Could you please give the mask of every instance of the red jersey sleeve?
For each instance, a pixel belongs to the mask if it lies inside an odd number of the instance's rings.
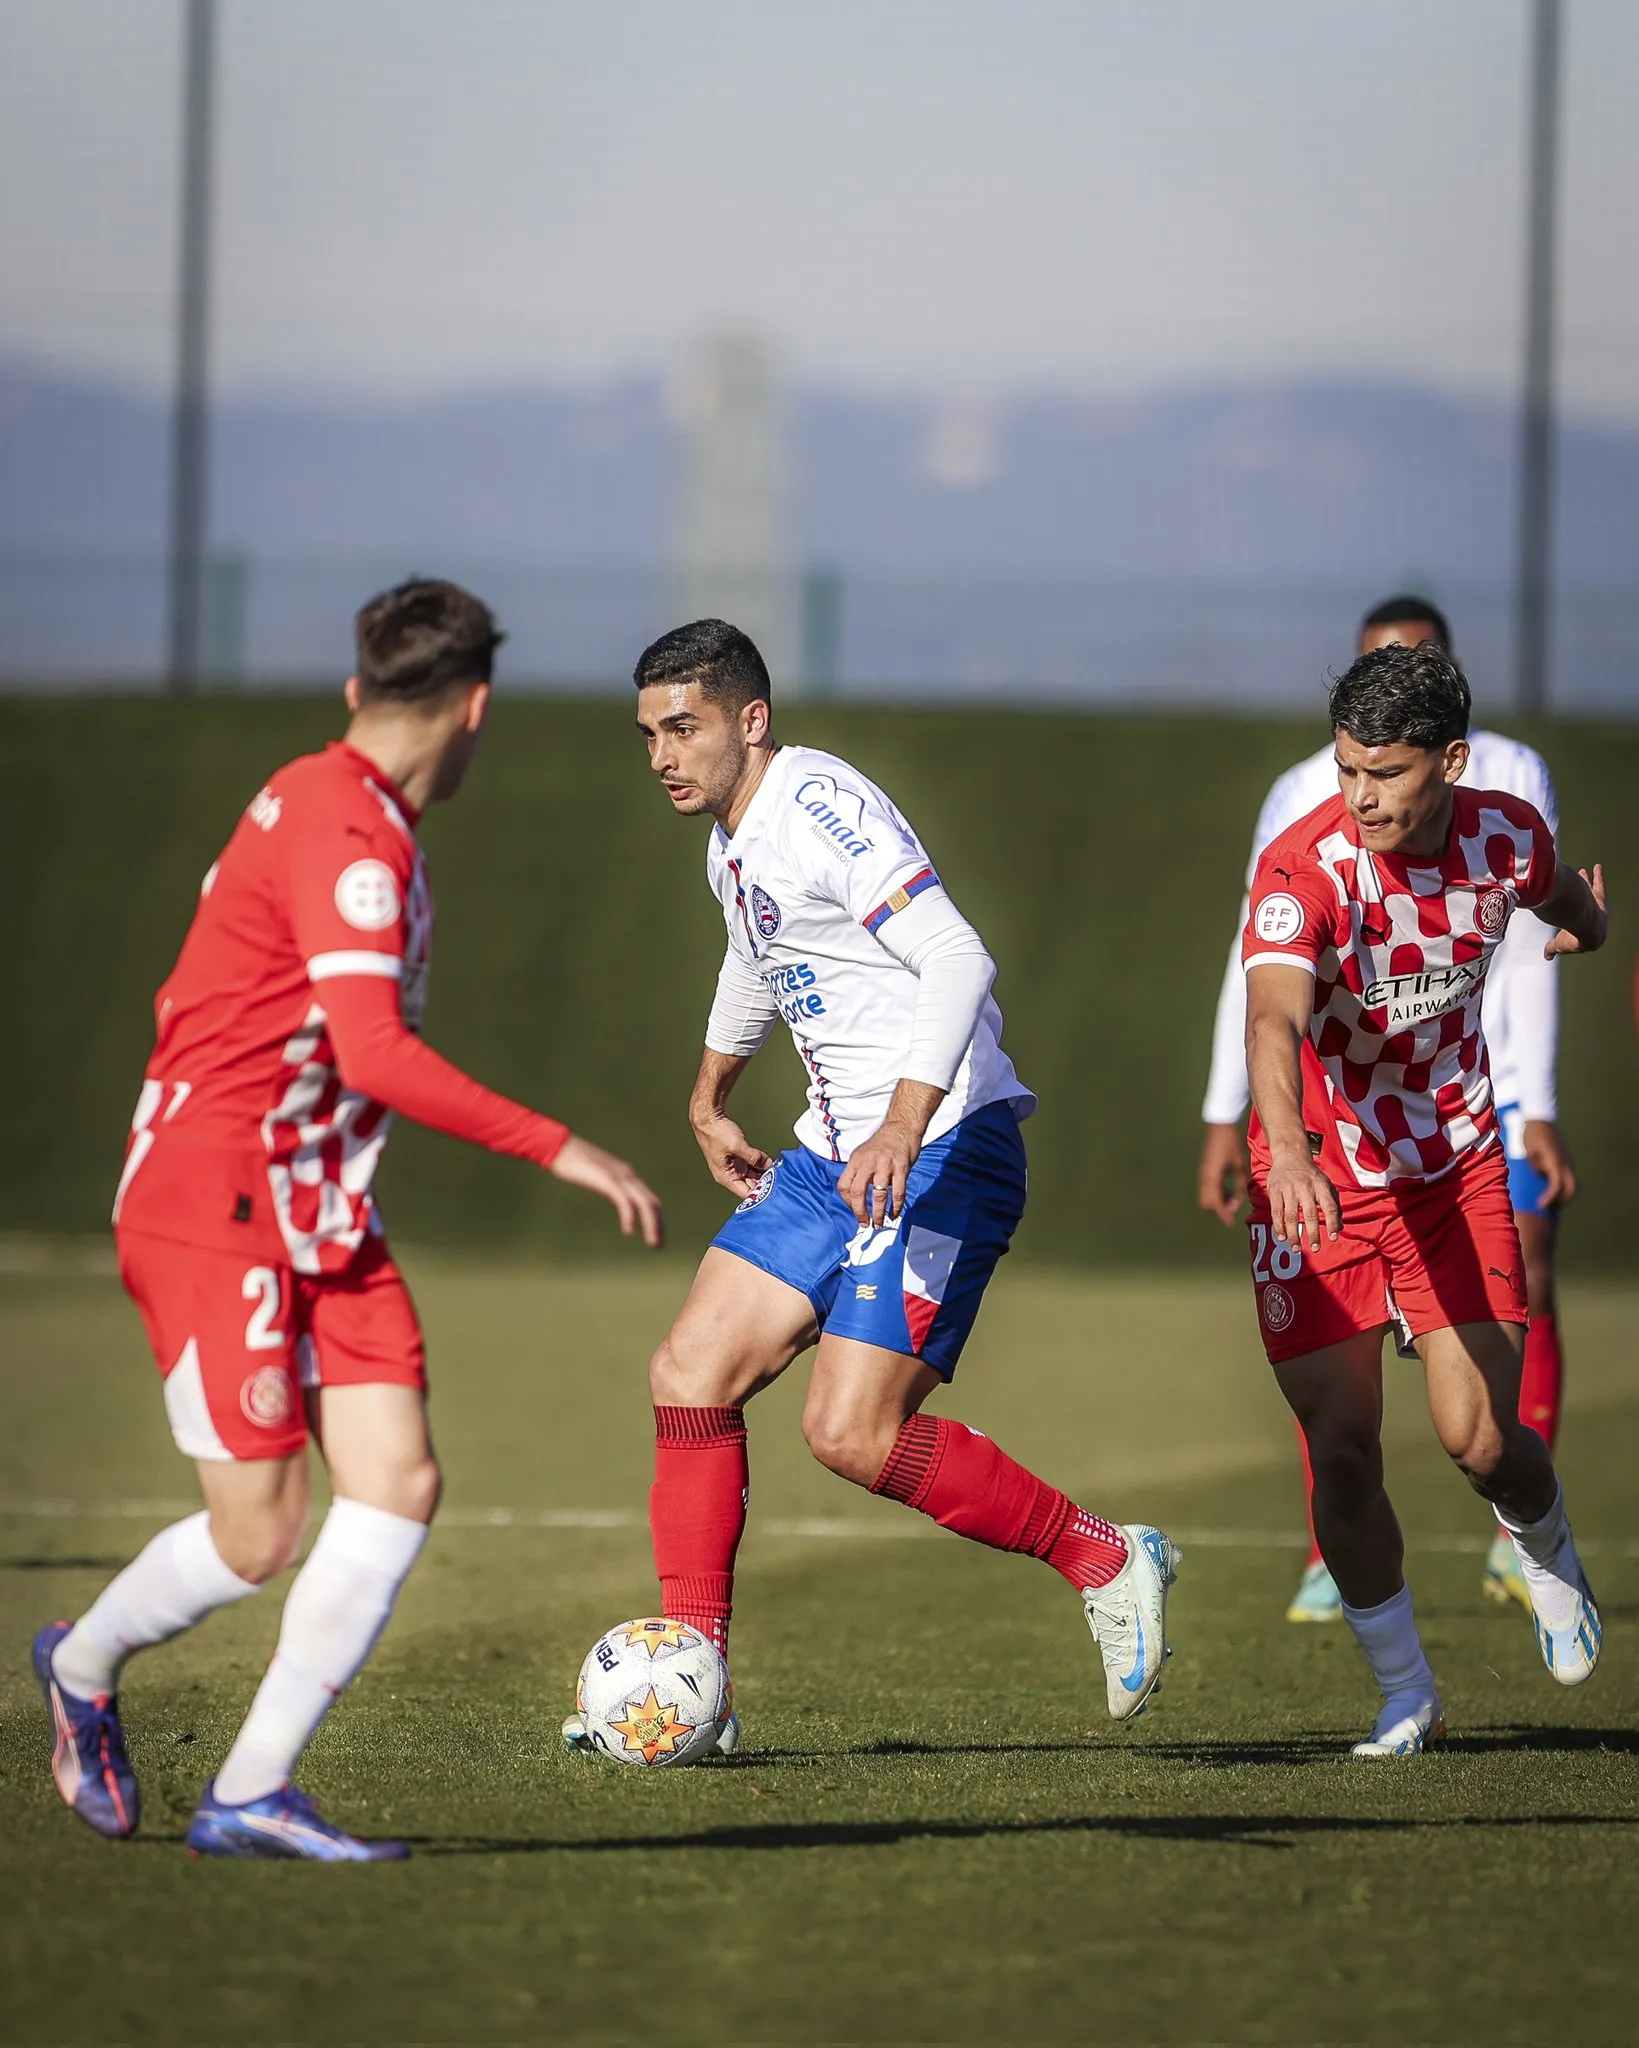
[[[550,1167],[570,1135],[568,1127],[486,1088],[423,1043],[404,1017],[402,996],[411,894],[418,855],[414,839],[382,810],[378,821],[363,805],[379,808],[368,795],[357,809],[311,803],[298,806],[288,820],[285,879],[291,929],[322,1008],[342,1085],[423,1125],[468,1142]]]
[[[456,1138],[549,1168],[571,1135],[567,1126],[483,1086],[421,1041],[403,1022],[398,987],[367,972],[338,975],[324,987],[329,1037],[343,1084],[420,1124]]]
[[[1242,961],[1244,970],[1260,965],[1289,965],[1315,972],[1320,955],[1336,941],[1339,902],[1335,888],[1313,860],[1303,860],[1284,835],[1267,848],[1256,865],[1249,895],[1249,911],[1242,938]]]

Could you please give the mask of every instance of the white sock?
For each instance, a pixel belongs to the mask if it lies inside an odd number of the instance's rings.
[[[134,1651],[166,1641],[203,1621],[210,1613],[259,1591],[258,1586],[239,1577],[223,1562],[211,1538],[208,1513],[203,1511],[163,1530],[105,1589],[56,1649],[51,1660],[54,1674],[67,1693],[87,1700],[115,1692],[123,1662]]]
[[[1397,1694],[1416,1693],[1433,1697],[1438,1692],[1415,1625],[1409,1586],[1404,1586],[1386,1602],[1364,1610],[1342,1602],[1342,1611],[1366,1656],[1385,1699]]]
[[[229,1804],[244,1804],[275,1791],[290,1779],[298,1758],[331,1705],[364,1665],[390,1616],[399,1591],[426,1540],[427,1525],[352,1500],[336,1498],[286,1599],[277,1650],[235,1743],[215,1782],[216,1796]]]
[[[1585,1581],[1564,1506],[1562,1489],[1557,1488],[1550,1510],[1536,1523],[1522,1523],[1500,1508],[1495,1509],[1500,1526],[1511,1536],[1536,1614],[1545,1626],[1557,1632],[1572,1627]]]

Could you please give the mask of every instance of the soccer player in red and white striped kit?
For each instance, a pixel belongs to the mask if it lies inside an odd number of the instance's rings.
[[[434,908],[416,827],[423,810],[460,788],[488,714],[497,630],[486,606],[455,584],[415,578],[360,610],[346,739],[281,767],[252,800],[209,874],[178,960],[156,999],[156,1030],[114,1210],[121,1275],[148,1328],[176,1446],[195,1462],[205,1509],[161,1532],[76,1622],[42,1629],[33,1656],[52,1722],[54,1779],[65,1803],[104,1836],[129,1836],[139,1821],[139,1788],[125,1751],[116,1695],[124,1662],[257,1591],[294,1560],[309,1507],[308,1433],[326,1460],[334,1499],[286,1600],[277,1651],[236,1740],[194,1816],[187,1842],[200,1855],[350,1861],[403,1855],[402,1843],[361,1841],[328,1823],[289,1779],[322,1716],[367,1660],[426,1537],[442,1484],[426,1426],[424,1351],[415,1310],[389,1250],[371,1187],[394,1111],[455,1137],[527,1160],[615,1205],[623,1231],[661,1242],[660,1203],[632,1168],[554,1121],[484,1088],[421,1042]]]
[[[1435,1433],[1514,1544],[1545,1666],[1561,1685],[1585,1683],[1601,1655],[1601,1617],[1578,1558],[1549,1448],[1518,1414],[1527,1309],[1523,1267],[1480,1018],[1484,982],[1513,917],[1526,910],[1554,929],[1543,950],[1550,958],[1597,950],[1608,931],[1601,870],[1579,874],[1559,860],[1547,820],[1517,796],[1463,786],[1471,700],[1465,678],[1442,647],[1387,645],[1359,658],[1329,695],[1339,792],[1274,838],[1256,865],[1242,945],[1247,982],[1247,1063],[1252,1095],[1252,1272],[1265,1351],[1310,1446],[1315,1534],[1384,1699],[1371,1735],[1353,1747],[1357,1757],[1414,1755],[1444,1736],[1442,1702],[1414,1623],[1399,1527],[1384,1487],[1380,1440],[1383,1336],[1398,1319],[1420,1355]]]

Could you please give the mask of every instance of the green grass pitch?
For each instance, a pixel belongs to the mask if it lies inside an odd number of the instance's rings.
[[[1286,1625],[1300,1514],[1289,1436],[1238,1280],[1003,1271],[948,1406],[1103,1512],[1162,1521],[1187,1551],[1171,1623],[1177,1654],[1162,1700],[1138,1725],[1115,1730],[1074,1596],[1039,1565],[977,1551],[835,1481],[807,1462],[796,1430],[802,1366],[752,1410],[753,1497],[735,1634],[746,1747],[731,1764],[651,1774],[563,1756],[556,1733],[586,1644],[655,1598],[642,1518],[649,1454],[643,1362],[687,1282],[681,1262],[560,1271],[407,1256],[429,1332],[448,1510],[376,1659],[309,1753],[304,1782],[339,1820],[414,1838],[414,1861],[375,1870],[193,1863],[179,1843],[197,1788],[222,1754],[277,1632],[276,1592],[134,1665],[125,1696],[147,1819],[134,1843],[100,1843],[55,1802],[26,1647],[41,1621],[78,1610],[190,1488],[170,1445],[136,1318],[107,1274],[14,1244],[0,1288],[0,1897],[0,2033],[12,2041],[594,2042],[1511,2041],[1632,2039],[1639,1876],[1639,1514],[1630,1477],[1639,1401],[1639,1289],[1579,1284],[1563,1304],[1572,1386],[1561,1464],[1609,1627],[1606,1660],[1591,1686],[1567,1695],[1540,1668],[1526,1619],[1478,1598],[1484,1514],[1431,1442],[1411,1369],[1389,1365],[1390,1478],[1411,1540],[1410,1572],[1455,1739],[1447,1753],[1406,1764],[1356,1765],[1338,1754],[1373,1712],[1366,1670],[1343,1631]]]

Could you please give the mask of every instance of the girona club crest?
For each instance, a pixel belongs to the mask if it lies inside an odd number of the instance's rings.
[[[1481,893],[1477,900],[1475,913],[1478,929],[1488,937],[1496,935],[1504,929],[1509,917],[1509,901],[1506,891],[1500,888],[1491,888]]]
[[[1263,1290],[1261,1300],[1262,1315],[1266,1326],[1272,1333],[1279,1334],[1289,1328],[1295,1317],[1295,1305],[1289,1291],[1278,1283],[1269,1283]]]
[[[294,1408],[294,1390],[289,1372],[282,1366],[266,1365],[249,1375],[243,1383],[240,1396],[241,1408],[247,1419],[259,1428],[277,1429],[288,1420]]]

